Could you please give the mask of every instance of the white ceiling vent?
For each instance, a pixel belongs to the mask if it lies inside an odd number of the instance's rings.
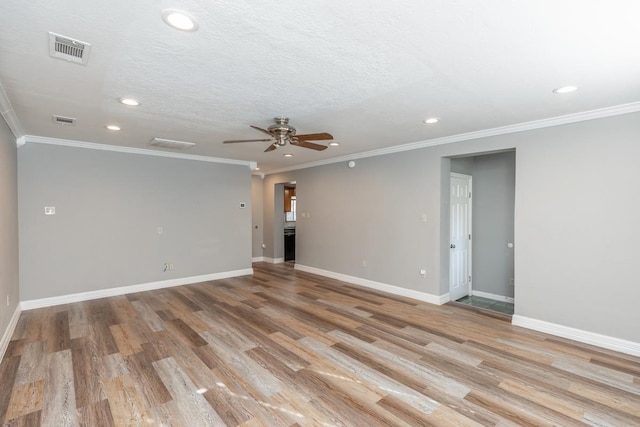
[[[87,43],[65,36],[49,32],[49,54],[53,57],[85,65],[87,64],[91,45]]]
[[[53,122],[57,124],[64,125],[72,126],[75,125],[76,118],[67,117],[63,116],[53,115],[52,118]]]
[[[165,139],[157,138],[153,138],[150,143],[150,145],[159,147],[175,149],[179,149],[181,150],[190,148],[196,145],[195,143],[181,141]]]

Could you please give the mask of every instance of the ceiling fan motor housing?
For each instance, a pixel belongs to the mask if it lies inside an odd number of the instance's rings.
[[[274,118],[274,124],[270,125],[267,129],[275,138],[275,143],[280,146],[285,146],[292,138],[296,134],[296,129],[292,126],[288,124],[289,118],[281,116]]]
[[[270,132],[277,135],[279,134],[292,136],[295,135],[296,129],[292,126],[288,124],[288,117],[276,117],[274,119],[275,123],[269,126],[267,129]]]

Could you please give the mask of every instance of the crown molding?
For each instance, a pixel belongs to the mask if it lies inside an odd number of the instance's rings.
[[[217,163],[248,166],[253,171],[257,166],[256,162],[196,155],[177,153],[121,146],[117,146],[79,141],[54,138],[30,135],[25,135],[24,142],[52,145],[107,151],[162,157]]]
[[[625,114],[632,113],[640,111],[640,101],[626,104],[549,118],[477,131],[460,134],[406,144],[380,149],[311,162],[295,165],[266,172],[267,175],[331,164],[370,157],[379,156],[429,147],[488,137],[526,131],[545,128]]]
[[[0,83],[0,113],[7,124],[9,128],[13,134],[17,139],[25,135],[24,133],[11,104],[5,91]]]

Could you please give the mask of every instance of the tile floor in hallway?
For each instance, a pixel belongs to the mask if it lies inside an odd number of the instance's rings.
[[[513,315],[514,313],[514,304],[509,302],[496,300],[478,296],[466,296],[456,301],[456,302],[469,305],[475,307],[487,309],[506,314]]]

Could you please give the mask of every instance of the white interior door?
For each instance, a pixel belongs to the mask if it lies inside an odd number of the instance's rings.
[[[451,173],[450,182],[450,294],[450,300],[454,301],[470,294],[471,274],[471,186],[472,176],[455,173]]]

